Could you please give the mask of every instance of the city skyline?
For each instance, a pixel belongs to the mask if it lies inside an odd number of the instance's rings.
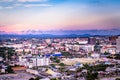
[[[116,0],[1,0],[0,3],[0,31],[3,31],[11,33],[30,30],[44,30],[42,31],[51,30],[84,30],[95,29],[99,30],[110,29],[120,29],[120,10],[119,12],[120,5],[120,1]]]

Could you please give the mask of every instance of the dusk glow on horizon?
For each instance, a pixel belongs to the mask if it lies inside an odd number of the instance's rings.
[[[17,32],[29,30],[70,30],[80,30],[99,29],[120,29],[120,0],[0,0],[0,31],[11,32]]]

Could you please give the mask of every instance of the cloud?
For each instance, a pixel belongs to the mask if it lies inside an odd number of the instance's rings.
[[[7,9],[13,9],[17,7],[24,7],[28,8],[33,7],[49,7],[54,5],[48,4],[23,4],[17,3],[19,4],[15,4],[8,6],[0,6],[0,10]]]
[[[0,9],[3,9],[2,5],[1,7],[0,5]]]
[[[22,6],[27,7],[48,7],[53,5],[47,4],[26,4]]]
[[[0,5],[0,10],[7,9],[13,9],[15,7],[13,6],[3,6],[5,7],[1,6]]]
[[[0,27],[6,27],[6,25],[0,25]]]
[[[3,8],[7,9],[13,9],[15,7],[11,6],[8,6]]]
[[[47,30],[52,29],[50,30],[61,29],[82,29],[109,29],[114,27],[119,28],[120,24],[120,17],[119,5],[117,4],[109,4],[105,3],[102,5],[94,5],[90,3],[83,3],[73,2],[72,4],[71,0],[70,1],[70,2],[67,0],[68,1],[61,3],[63,2],[58,3],[57,1],[49,2],[28,2],[28,0],[24,0],[23,2],[18,2],[18,0],[13,0],[16,2],[10,2],[3,5],[1,3],[1,8],[6,9],[6,10],[1,10],[0,15],[0,20],[1,24],[7,24],[9,28],[4,28],[2,27],[4,31],[10,30],[12,31],[32,29],[35,30],[39,29],[43,30]],[[10,6],[13,6],[14,10],[7,10],[11,8],[10,7]],[[13,25],[14,25],[15,24],[22,24],[20,25],[10,26]],[[47,6],[51,6],[53,7],[45,7]],[[9,6],[7,9],[4,7],[6,7]],[[32,1],[34,0],[30,0]],[[52,6],[53,4],[54,6]],[[42,0],[39,0],[40,1]],[[117,26],[119,27],[116,27]]]
[[[48,0],[18,0],[18,2],[41,2],[46,1]]]
[[[15,0],[13,0],[1,0],[0,2],[11,2]]]
[[[16,2],[14,1],[19,2],[40,2],[49,1],[47,0],[1,0],[0,2]]]
[[[52,5],[50,5],[50,4],[46,3],[43,4],[43,3],[40,2],[45,2],[49,0],[0,0],[0,4],[2,5],[0,6],[0,11],[1,9],[12,9],[17,7],[27,7],[28,8],[28,7],[48,7],[48,6],[52,6]],[[40,3],[34,4],[34,2],[39,2]],[[30,2],[30,3],[27,3]],[[3,5],[4,2],[4,5]],[[1,3],[2,3],[2,4]]]
[[[14,4],[14,7],[28,7],[26,8],[31,7],[45,7],[54,6],[50,4],[27,4],[17,3],[19,4]]]
[[[23,4],[17,3],[12,5],[15,7],[23,6]]]

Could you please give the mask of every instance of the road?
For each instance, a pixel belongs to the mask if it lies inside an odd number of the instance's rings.
[[[116,77],[110,77],[102,78],[99,80],[115,80],[116,78],[120,78],[120,76]]]
[[[17,72],[15,73],[17,74],[8,74],[0,75],[0,80],[29,80],[30,78],[34,78],[34,76],[25,72],[19,71]]]

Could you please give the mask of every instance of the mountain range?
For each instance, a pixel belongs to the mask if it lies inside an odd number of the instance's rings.
[[[17,34],[19,33],[7,33],[4,31],[0,31],[0,41],[1,39],[5,39],[8,38],[6,39],[11,38],[69,38],[84,37],[93,37],[98,36],[96,37],[101,36],[112,36],[117,35],[115,36],[120,36],[120,29],[111,29],[109,30],[55,30],[47,31],[43,31],[37,30],[39,31],[33,30],[21,31],[21,33]]]
[[[95,30],[52,30],[46,31],[36,30],[32,30],[22,31],[14,33],[8,33],[4,31],[0,31],[0,34],[17,34],[24,35],[28,34],[37,35],[45,34],[58,35],[68,35],[72,34],[79,35],[119,35],[120,33],[120,29],[115,29],[103,30],[99,30],[95,29],[97,30],[93,29]]]

